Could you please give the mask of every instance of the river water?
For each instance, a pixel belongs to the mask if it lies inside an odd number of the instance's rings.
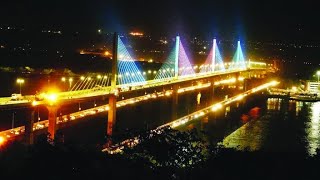
[[[254,100],[242,107],[226,116],[218,116],[210,115],[205,118],[187,125],[187,127],[180,127],[181,130],[192,127],[196,127],[204,131],[211,143],[221,145],[228,148],[233,148],[239,150],[255,151],[258,150],[268,152],[296,152],[308,154],[308,156],[315,156],[320,147],[320,102],[307,102],[291,101],[275,98]]]
[[[246,147],[252,150],[259,149],[266,151],[289,152],[305,152],[311,156],[316,155],[317,151],[320,147],[320,133],[319,128],[320,106],[320,102],[308,102],[286,101],[279,99],[268,99],[262,116],[256,120],[242,127],[224,139],[223,143],[228,147],[236,145],[239,145],[239,148],[244,148]],[[249,142],[255,142],[253,143],[247,143]]]

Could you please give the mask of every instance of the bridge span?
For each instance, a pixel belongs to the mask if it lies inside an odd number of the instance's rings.
[[[268,73],[274,71],[263,62],[245,61],[241,49],[240,43],[238,40],[238,46],[233,63],[228,63],[218,62],[222,60],[215,39],[213,42],[213,49],[208,64],[199,67],[198,73],[193,70],[196,68],[191,66],[180,40],[180,36],[177,36],[175,49],[173,58],[169,58],[168,62],[164,63],[162,68],[157,73],[154,80],[145,80],[142,73],[137,68],[133,59],[125,48],[120,38],[115,33],[110,83],[110,85],[97,88],[73,88],[69,91],[63,92],[50,92],[43,95],[43,99],[36,99],[36,95],[26,95],[24,100],[18,101],[10,101],[10,97],[4,97],[0,98],[0,109],[21,108],[27,108],[31,109],[29,118],[27,118],[25,126],[2,132],[0,134],[2,138],[11,138],[21,133],[25,133],[25,140],[27,144],[33,144],[33,131],[39,128],[47,128],[51,139],[55,138],[57,126],[62,121],[69,121],[85,114],[106,110],[108,111],[107,135],[111,136],[114,123],[116,122],[116,109],[122,105],[131,102],[136,102],[156,96],[172,96],[173,102],[173,108],[178,104],[178,94],[182,92],[198,88],[211,86],[214,87],[233,83],[237,86],[238,82],[255,77],[265,77]],[[83,111],[69,114],[60,119],[57,114],[59,108],[63,105],[76,103],[96,99],[102,97],[109,99],[109,104],[97,109]],[[48,109],[48,120],[34,123],[34,119],[35,107],[44,106]],[[129,99],[117,102],[117,96],[124,94],[129,95]],[[89,78],[80,82],[77,87],[82,83],[91,81]],[[153,91],[156,93],[145,93],[148,91]]]

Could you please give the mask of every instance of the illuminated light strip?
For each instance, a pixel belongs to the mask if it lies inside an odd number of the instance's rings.
[[[157,80],[161,79],[162,80],[169,79],[174,77],[176,78],[178,77],[179,67],[179,52],[180,38],[178,35],[176,38],[176,42],[175,47],[171,53],[170,54],[168,58],[164,63],[160,69],[158,71],[154,79]],[[167,69],[171,70],[169,72],[167,71],[164,72],[163,70],[167,70]],[[172,70],[173,68],[173,72]]]
[[[163,85],[175,83],[188,81],[193,80],[195,80],[199,78],[204,78],[214,76],[211,74],[197,74],[196,76],[192,76],[187,78],[171,79],[170,81],[166,81],[160,82],[157,80],[151,80],[144,83],[143,82],[143,86],[139,87],[139,89],[144,89],[144,88],[161,86]],[[90,89],[85,89],[77,91],[70,92],[61,92],[59,93],[59,97],[63,99],[70,99],[71,96],[74,99],[82,97],[92,96],[92,94],[97,95],[102,95],[109,94],[110,90],[110,87],[107,87],[103,89],[105,90],[92,93],[94,92]],[[216,71],[214,75],[220,75],[238,72],[245,71],[247,70],[228,70],[224,72],[218,72]],[[88,80],[91,77],[87,77]],[[122,87],[118,85],[117,85],[117,87]],[[11,98],[9,97],[8,97],[9,99]]]
[[[89,81],[91,81],[91,77],[86,77],[86,79],[84,81],[84,85],[82,89],[83,90],[87,89],[88,84],[92,82]]]
[[[102,105],[104,106],[100,106],[69,114],[70,115],[65,115],[64,115],[60,117],[62,118],[57,120],[57,124],[65,123],[68,122],[76,120],[80,118],[109,110],[109,105]],[[154,93],[141,96],[128,99],[120,101],[118,101],[116,105],[117,107],[121,107],[130,104],[132,104],[150,99],[150,97],[154,99],[160,97],[166,97],[171,96],[173,91],[172,90],[168,90],[164,92],[162,92]],[[25,126],[22,126],[11,129],[0,132],[0,137],[4,137],[4,141],[10,138],[23,134],[25,131]],[[34,131],[46,128],[48,127],[48,120],[44,120],[39,122],[34,123],[33,129]],[[68,116],[71,118],[69,120]]]
[[[134,103],[150,99],[151,98],[155,98],[167,96],[171,96],[173,91],[171,90],[166,90],[168,91],[162,92],[154,93],[125,100],[119,101],[117,103],[117,107],[121,107],[130,104],[134,104]],[[58,120],[57,123],[58,124],[75,120],[82,117],[92,114],[97,114],[92,111],[98,109],[103,108],[107,111],[109,109],[108,105],[103,105],[105,106],[101,106],[69,114],[70,118],[70,119],[65,118],[69,115],[66,115],[62,116],[62,120]],[[9,138],[19,135],[25,131],[24,126],[21,126],[16,128],[0,132],[0,136],[3,136]],[[44,120],[33,124],[35,125],[33,126],[34,130],[38,130],[41,129],[48,127],[48,120]],[[186,92],[187,91],[204,88],[212,86],[211,85],[211,83],[204,83],[206,84],[201,84],[194,86],[184,88]],[[137,99],[139,100],[134,100]]]
[[[89,89],[89,87],[90,87],[93,80],[90,76],[89,78],[88,76],[86,84],[84,87],[84,89]]]
[[[249,61],[249,64],[253,64],[262,65],[266,66],[266,63],[262,62],[257,62]]]
[[[178,89],[178,91],[176,92],[181,93],[185,92],[199,89],[206,88],[211,86],[211,85],[210,81],[209,83],[201,84],[194,86],[183,88]]]
[[[189,121],[194,120],[192,119],[193,115],[195,117],[199,116],[199,113],[203,115],[203,113],[208,112],[210,112],[207,110],[212,109],[210,110],[215,111],[222,108],[225,105],[232,103],[232,102],[242,100],[245,96],[258,91],[253,91],[253,89],[249,90],[236,96],[230,98],[203,109],[186,116],[183,117],[171,122],[161,126],[158,128],[163,128],[167,126],[173,127],[171,128],[177,127],[178,123],[180,125],[184,124]],[[280,83],[276,81],[272,81],[270,82],[255,88],[259,90],[265,89],[271,86],[274,86]],[[187,121],[185,120],[188,119]]]
[[[118,64],[118,73],[120,74],[124,74],[128,73],[130,75],[121,76],[123,77],[118,77],[118,80],[119,84],[129,84],[141,82],[145,82],[145,80],[142,74],[136,72],[140,72],[135,62],[135,61],[127,50],[122,41],[119,36],[118,38],[118,49],[117,49],[119,57]]]
[[[234,56],[232,60],[232,62],[233,63],[229,64],[229,69],[245,69],[246,67],[245,59],[243,54],[240,42],[239,40],[237,43],[237,49]]]
[[[108,83],[109,79],[110,78],[106,75],[105,75],[101,78],[103,79],[102,83],[102,87],[106,87]]]
[[[77,89],[76,88],[83,82],[81,81],[77,81],[71,88],[69,91],[73,91]]]
[[[88,81],[89,76],[88,78],[87,76],[84,80],[83,79],[81,83],[76,89],[76,91],[80,90],[84,90],[86,85],[87,85]]]
[[[151,80],[147,82],[149,83],[148,84],[152,83],[153,82],[159,82],[160,84],[160,81],[158,80]],[[221,72],[215,72],[218,73],[224,73],[233,72],[234,71],[235,73],[235,70],[228,70],[227,72],[223,72],[219,71]],[[198,74],[197,77],[204,77],[207,75],[204,75]],[[163,79],[163,81],[166,81],[171,79]],[[165,83],[167,82],[162,82]],[[246,63],[248,63],[247,61]],[[218,63],[217,65],[219,65]]]
[[[179,67],[185,67],[184,69],[180,70],[179,71],[179,76],[186,76],[195,75],[194,69],[192,67],[188,57],[185,50],[184,46],[183,46],[181,41],[180,40],[179,55]]]
[[[203,63],[206,65],[208,65],[212,63],[213,55],[214,54],[216,53],[213,53],[213,48],[214,50],[213,46],[210,51],[208,56],[207,57],[206,61]],[[205,66],[202,68],[201,69],[199,73],[202,73],[200,74],[204,73],[208,73],[212,72],[212,69],[210,68],[206,68],[209,66]]]
[[[83,80],[79,80],[81,81],[77,81],[71,89],[70,91],[74,91],[78,90],[79,86],[80,88],[83,83]]]
[[[214,82],[214,85],[227,84],[231,84],[236,82],[236,78],[232,78],[224,80]]]
[[[254,93],[252,89],[233,97],[227,99],[218,103],[216,103],[208,107],[195,112],[183,117],[173,121],[160,126],[153,130],[151,130],[151,132],[155,132],[159,134],[160,134],[162,129],[165,128],[169,127],[174,128],[178,127],[205,115],[211,112],[214,112],[220,109],[224,106],[231,103],[232,102],[241,100],[244,97],[252,93]],[[117,144],[110,148],[106,148],[102,150],[102,152],[106,152],[110,154],[114,154],[122,152],[125,146],[133,147],[133,146],[137,145],[140,141],[138,137],[134,137],[134,138],[123,141],[118,144]],[[272,81],[270,82],[257,87],[256,88],[261,90],[267,88],[271,86],[275,86],[279,84],[280,83],[276,81]]]
[[[225,69],[222,57],[219,49],[216,43],[216,39],[214,39],[213,42],[213,47],[212,47],[208,56],[204,64],[205,64],[205,68],[202,68],[200,72],[201,73],[212,73],[216,71],[225,71]],[[212,63],[213,61],[214,59],[214,63]]]
[[[267,66],[267,64],[262,62],[259,62],[250,61],[249,60],[248,65],[250,68],[256,67],[254,68],[266,68]]]
[[[218,46],[216,46],[216,58],[217,62],[216,60],[217,64],[215,65],[219,65],[217,69],[216,67],[217,70],[224,72],[226,70],[224,65],[222,56],[219,50]]]

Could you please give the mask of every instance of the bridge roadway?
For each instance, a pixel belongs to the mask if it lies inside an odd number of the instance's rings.
[[[227,99],[221,102],[215,104],[209,107],[204,110],[197,111],[187,116],[178,119],[171,122],[158,127],[156,130],[171,126],[173,128],[192,120],[195,118],[202,116],[210,111],[215,111],[222,108],[222,107],[235,101],[240,100],[246,96],[269,87],[274,86],[279,83],[275,81],[273,81],[257,87],[238,95]],[[109,104],[100,106],[72,113],[59,117],[57,121],[58,128],[63,124],[73,121],[80,120],[87,116],[91,116],[100,113],[107,112],[109,109]],[[174,90],[167,90],[165,91],[151,93],[136,97],[120,101],[116,103],[117,108],[123,107],[127,105],[134,104],[142,101],[146,101],[150,99],[154,99],[172,96]],[[25,126],[21,126],[11,129],[6,130],[0,132],[0,138],[11,139],[23,135],[25,132]],[[214,85],[209,82],[209,83],[200,84],[195,86],[187,87],[181,89],[180,93],[201,89],[209,87]],[[43,120],[33,124],[33,131],[38,131],[49,127],[49,120]],[[117,146],[119,151],[119,143]],[[122,147],[124,141],[121,146]],[[107,150],[110,151],[110,149]]]
[[[189,76],[181,76],[176,79],[171,78],[155,80],[151,80],[144,83],[129,84],[123,85],[117,85],[116,88],[121,89],[119,93],[120,94],[124,92],[131,91],[145,90],[147,89],[161,87],[163,86],[179,84],[185,82],[210,78],[215,76],[219,76],[232,74],[245,72],[256,71],[254,72],[261,71],[265,71],[266,69],[265,67],[261,68],[254,67],[256,68],[251,68],[231,70],[221,71],[217,71],[213,73],[199,73],[195,75]],[[60,104],[70,104],[75,102],[84,101],[96,98],[100,96],[107,96],[115,92],[111,92],[111,87],[109,86],[107,87],[103,87],[98,90],[96,89],[89,89],[74,91],[59,92],[57,95]],[[7,108],[31,107],[34,103],[35,97],[34,95],[24,95],[24,100],[12,101],[10,97],[0,97],[0,108],[4,109]],[[36,105],[46,104],[48,102],[42,101],[37,101]],[[131,89],[126,88],[130,85]]]
[[[241,81],[239,74],[243,72],[251,71],[251,69],[244,69],[240,70],[235,70],[226,72],[205,74],[201,75],[181,78],[174,80],[171,79],[167,81],[148,81],[147,84],[134,86],[132,90],[122,91],[122,93],[127,92],[132,92],[132,91],[156,87],[165,87],[165,85],[172,85],[177,84],[181,85],[183,81],[184,82],[189,82],[189,86],[187,87],[180,87],[171,89],[163,90],[162,91],[149,94],[144,94],[143,96],[139,96],[138,93],[134,93],[135,97],[128,99],[116,102],[115,106],[118,108],[119,107],[145,100],[152,98],[175,95],[171,97],[177,96],[177,94],[193,90],[210,87],[211,86],[218,86],[222,84],[226,85],[236,83],[237,81]],[[86,100],[89,98],[94,98],[98,96],[107,95],[111,95],[110,87],[106,87],[102,90],[96,91],[90,90],[86,90],[74,92],[64,92],[60,93],[59,104],[61,103],[60,101],[63,100],[62,104],[63,103],[73,103],[77,100]],[[61,124],[61,123],[75,120],[88,115],[92,115],[98,112],[106,111],[110,111],[112,107],[109,108],[110,103],[109,101],[109,105],[106,105],[73,113],[59,117],[55,121],[57,125]],[[6,138],[10,139],[14,137],[18,136],[23,133],[27,133],[25,126],[15,128],[0,132],[0,138]],[[28,124],[32,131],[42,129],[48,127],[52,127],[52,123],[50,124],[50,119],[31,124],[31,128]],[[32,106],[31,98],[20,102],[14,102],[20,105],[24,105]],[[234,73],[238,73],[238,76],[227,76],[223,78],[221,76],[217,79],[210,79],[215,76],[228,75]],[[211,80],[206,81],[202,81],[196,85],[194,85],[188,81],[194,80],[199,81],[208,78]],[[38,105],[42,104],[46,106],[48,102],[44,101],[37,101]],[[260,69],[253,69],[256,70],[263,71],[264,75],[266,69]],[[28,133],[30,131],[28,127]],[[223,79],[228,78],[230,79]],[[11,104],[15,105],[14,103]],[[49,114],[50,117],[50,111]]]
[[[94,115],[98,113],[107,112],[109,109],[109,105],[101,105],[103,106],[99,106],[92,108],[88,109],[65,115],[62,116],[58,118],[57,124],[60,125],[71,121],[80,120],[84,117]],[[173,90],[167,90],[165,91],[151,93],[136,97],[123,100],[117,102],[116,107],[117,105],[117,108],[123,107],[127,105],[134,104],[142,101],[146,101],[150,99],[155,99],[165,97],[169,97],[173,94]],[[7,139],[11,139],[15,137],[19,136],[25,133],[25,126],[21,126],[11,129],[6,130],[0,132],[0,137],[6,138]],[[33,131],[36,131],[47,128],[49,124],[49,120],[44,120],[34,123],[33,127]],[[181,89],[181,93],[184,92],[210,87],[213,84],[209,83],[204,83],[204,84],[183,88]]]

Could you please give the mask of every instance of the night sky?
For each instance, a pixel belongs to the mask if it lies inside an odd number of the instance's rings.
[[[26,1],[9,1],[1,2],[0,11],[0,24],[22,26],[29,29],[50,28],[60,28],[66,31],[94,31],[99,28],[109,31],[115,31],[124,32],[132,30],[140,30],[146,33],[155,34],[169,34],[184,33],[194,35],[202,35],[206,36],[211,35],[219,37],[238,37],[256,40],[286,40],[309,41],[316,42],[320,41],[320,36],[316,34],[320,31],[317,6],[315,1],[293,1],[286,0],[282,1],[278,0],[258,1],[244,1],[230,0],[226,1],[204,0],[189,1],[177,0],[173,2],[170,0],[160,0],[156,1],[144,0],[118,0],[112,1],[108,0],[102,1],[86,0],[69,1],[61,0],[43,1],[37,0],[30,0]]]

